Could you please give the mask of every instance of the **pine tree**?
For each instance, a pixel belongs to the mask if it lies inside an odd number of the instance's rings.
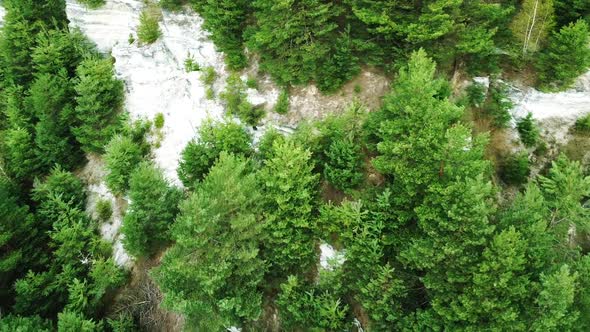
[[[261,229],[260,210],[261,194],[257,187],[255,175],[249,172],[247,162],[235,156],[222,153],[216,164],[190,197],[181,204],[181,211],[172,232],[175,243],[162,260],[162,264],[156,271],[156,279],[164,294],[164,303],[168,308],[185,314],[190,328],[198,330],[220,330],[230,326],[242,326],[244,322],[258,319],[262,310],[262,295],[259,289],[267,264],[260,258],[259,247],[264,237]]]

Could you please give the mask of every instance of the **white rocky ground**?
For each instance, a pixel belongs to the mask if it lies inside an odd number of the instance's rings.
[[[576,119],[586,114],[590,113],[590,71],[578,78],[578,79],[573,87],[567,91],[556,93],[548,93],[542,92],[530,87],[513,87],[510,97],[516,105],[511,112],[514,118],[518,119],[524,117],[530,112],[533,116],[540,124],[544,138],[558,144],[565,144],[570,139],[569,128],[575,123]]]

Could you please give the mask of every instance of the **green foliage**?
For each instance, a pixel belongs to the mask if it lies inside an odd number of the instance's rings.
[[[264,111],[259,107],[254,107],[247,99],[246,86],[237,73],[233,73],[228,77],[227,82],[226,89],[220,96],[221,100],[224,101],[226,109],[229,113],[235,115],[243,122],[253,126],[256,126],[260,120],[264,115]]]
[[[70,169],[79,164],[83,157],[71,129],[76,125],[73,102],[73,87],[63,67],[57,74],[39,74],[31,86],[29,94],[25,100],[25,104],[28,108],[38,119],[35,128],[35,140],[37,160],[48,168],[58,164]]]
[[[191,329],[200,330],[221,330],[229,326],[241,326],[244,322],[257,319],[262,311],[262,294],[259,289],[267,264],[260,258],[259,249],[264,237],[260,217],[260,204],[262,197],[257,185],[254,173],[250,173],[248,163],[238,157],[223,152],[216,164],[190,197],[181,204],[181,211],[172,231],[175,244],[167,252],[155,274],[156,278],[164,294],[164,303],[166,307],[184,314]]]
[[[96,9],[101,7],[106,3],[105,0],[80,0],[81,3],[87,6],[92,9]]]
[[[337,90],[352,78],[360,72],[359,58],[353,54],[354,49],[350,35],[350,26],[348,29],[335,40],[333,47],[327,60],[320,65],[316,77],[316,81],[319,89],[323,92],[333,92]]]
[[[564,155],[560,155],[552,164],[547,177],[540,176],[539,179],[542,188],[549,202],[548,205],[553,208],[554,212],[553,217],[554,221],[552,225],[558,233],[562,235],[562,239],[564,239],[570,226],[575,225],[581,231],[585,231],[590,230],[590,225],[588,222],[589,210],[583,207],[582,201],[590,195],[590,177],[585,175],[583,166],[578,162],[568,160]]]
[[[469,105],[475,107],[482,107],[486,99],[485,86],[482,84],[478,83],[474,83],[470,85],[469,85],[466,90],[467,94],[467,97],[469,101]]]
[[[231,122],[225,123],[208,121],[203,123],[199,129],[197,139],[189,142],[182,152],[181,159],[177,171],[179,178],[187,188],[194,188],[196,182],[204,178],[223,150],[236,155],[250,156],[252,152],[250,135],[238,124]]]
[[[271,274],[279,277],[304,271],[317,261],[313,236],[316,229],[314,218],[315,202],[317,194],[318,175],[313,174],[313,165],[310,151],[290,141],[282,143],[278,142],[273,145],[272,158],[266,161],[264,166],[259,175],[260,181],[263,186],[265,233],[268,237],[265,242],[264,258],[271,264]]]
[[[258,87],[259,87],[257,78],[253,76],[249,76],[246,81],[246,86],[251,89],[256,89],[257,91]]]
[[[256,18],[257,26],[247,42],[249,48],[261,54],[261,69],[270,73],[277,82],[282,85],[291,84],[303,84],[312,81],[320,61],[326,58],[330,51],[330,45],[324,42],[328,40],[337,26],[332,20],[340,13],[339,8],[330,3],[325,3],[315,0],[273,2],[265,0],[258,0],[251,3]]]
[[[520,185],[526,183],[528,179],[530,172],[530,164],[528,156],[526,153],[520,153],[507,156],[501,161],[500,168],[500,176],[503,181],[508,184],[513,185]]]
[[[106,199],[100,199],[96,204],[96,211],[98,215],[99,220],[104,222],[108,221],[111,217],[113,213],[112,206],[110,200]]]
[[[113,332],[130,332],[137,331],[138,328],[136,326],[133,320],[133,318],[128,315],[121,315],[116,319],[107,318],[107,322],[109,327],[110,327]]]
[[[506,128],[510,122],[511,118],[509,111],[514,105],[508,96],[508,86],[502,82],[493,82],[490,86],[489,97],[484,106],[484,110],[492,119],[494,126],[498,128]]]
[[[138,38],[141,43],[150,44],[154,43],[162,34],[159,26],[160,14],[155,6],[150,5],[140,13],[139,20],[139,25],[137,29],[137,34]]]
[[[238,70],[247,66],[247,59],[243,50],[243,45],[244,41],[242,35],[246,27],[247,15],[249,11],[250,3],[246,0],[208,0],[204,1],[196,0],[192,0],[196,9],[205,20],[204,27],[211,33],[211,37],[219,51],[225,53],[226,59],[226,63],[231,70]]]
[[[72,129],[77,141],[82,145],[82,149],[87,152],[102,152],[105,146],[113,134],[120,126],[120,120],[118,114],[123,104],[123,82],[115,78],[111,61],[107,59],[98,59],[90,58],[83,61],[77,69],[79,79],[75,87],[77,105],[74,109],[78,125]]]
[[[2,235],[0,237],[0,308],[7,308],[10,304],[10,299],[14,297],[12,285],[16,279],[23,276],[27,270],[38,266],[46,254],[41,250],[47,240],[45,236],[42,232],[42,228],[39,224],[29,212],[27,207],[20,204],[17,200],[15,190],[6,179],[0,177],[0,232]]]
[[[54,167],[43,182],[36,180],[32,195],[32,199],[38,204],[37,209],[37,215],[49,223],[53,222],[59,219],[59,215],[63,212],[61,202],[67,203],[70,207],[84,210],[86,202],[86,194],[84,184],[73,174],[64,170],[59,167]]]
[[[169,239],[168,230],[178,212],[177,207],[182,193],[176,188],[170,186],[160,170],[147,163],[143,163],[132,173],[129,182],[129,195],[131,202],[128,211],[123,220],[122,232],[125,236],[123,242],[125,249],[135,257],[147,257],[157,252]]]
[[[83,332],[94,332],[98,330],[98,326],[93,320],[89,320],[85,319],[82,315],[72,312],[63,312],[58,315],[57,331],[60,332],[78,331]]]
[[[105,150],[104,160],[107,171],[106,180],[107,185],[112,192],[116,194],[124,194],[129,187],[129,181],[131,174],[135,168],[142,160],[144,156],[140,146],[135,143],[131,138],[127,136],[117,135],[110,141]]]
[[[162,113],[158,113],[155,115],[154,122],[154,126],[158,129],[162,129],[164,125],[165,121],[164,115]]]
[[[510,27],[514,35],[522,45],[522,53],[524,56],[529,55],[539,50],[554,25],[554,17],[553,0],[523,0],[519,11],[512,22]]]
[[[539,130],[532,117],[532,113],[529,112],[526,117],[518,120],[516,127],[518,131],[521,140],[523,144],[527,147],[532,147],[536,145],[539,139]]]
[[[382,113],[383,118],[378,125],[376,134],[380,140],[376,147],[380,155],[373,160],[374,167],[381,173],[394,176],[405,196],[409,199],[418,195],[428,184],[437,182],[444,174],[445,163],[451,162],[444,146],[449,139],[447,130],[461,118],[462,109],[456,106],[447,99],[436,98],[440,88],[440,84],[434,77],[435,65],[433,61],[427,57],[425,51],[421,50],[412,54],[408,67],[399,71],[399,76],[394,85],[392,93],[385,97]]]
[[[214,83],[217,78],[218,74],[216,73],[215,68],[211,66],[207,66],[206,68],[205,66],[201,72],[201,81],[206,85],[211,87]]]
[[[550,39],[547,47],[539,58],[537,65],[540,71],[539,76],[540,82],[546,86],[553,86],[559,89],[565,89],[571,86],[577,77],[585,72],[590,66],[590,49],[587,47],[590,42],[590,33],[588,23],[582,19],[561,28],[558,32],[554,32]]]
[[[554,0],[554,4],[556,16],[556,20],[559,26],[564,26],[571,22],[574,22],[581,18],[585,19],[588,22],[590,22],[590,3],[584,0]]]
[[[185,70],[188,74],[190,72],[199,71],[200,70],[200,66],[192,56],[189,52],[184,62],[184,66]]]
[[[590,114],[577,119],[577,120],[575,124],[575,129],[581,132],[588,133],[590,133]]]
[[[363,161],[360,146],[350,138],[346,139],[334,140],[331,144],[326,152],[327,161],[324,167],[324,175],[329,182],[337,188],[343,190],[354,188],[361,184],[364,176],[362,172],[363,166]]]
[[[32,181],[33,178],[40,173],[32,135],[26,128],[16,128],[10,129],[3,133],[3,154],[2,156],[5,161],[6,167],[6,171],[10,177],[20,182]]]
[[[291,330],[298,327],[310,330],[321,330],[336,331],[345,330],[346,326],[345,319],[347,314],[348,308],[340,299],[335,297],[327,292],[319,294],[308,290],[309,286],[302,283],[294,276],[290,276],[285,283],[281,284],[281,291],[277,299],[282,326],[288,330]]]
[[[49,324],[38,316],[30,316],[26,317],[10,315],[0,317],[0,332],[50,332]]]
[[[181,9],[184,2],[183,0],[160,0],[159,3],[160,7],[167,10],[176,11]]]
[[[282,114],[283,115],[288,113],[289,109],[289,93],[287,89],[283,89],[280,93],[275,106],[274,108],[274,112],[278,114]]]
[[[571,330],[578,314],[571,309],[574,299],[574,294],[576,285],[577,273],[571,273],[568,265],[563,265],[556,271],[549,275],[545,274],[541,274],[541,286],[542,288],[536,301],[539,314],[532,324],[532,328],[537,331],[550,331]]]
[[[258,148],[257,155],[260,160],[266,160],[270,159],[273,155],[274,150],[273,145],[277,142],[284,142],[285,138],[279,131],[274,128],[269,128],[260,139],[258,143]]]

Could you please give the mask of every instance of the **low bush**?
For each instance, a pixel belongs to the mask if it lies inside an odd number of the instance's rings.
[[[530,174],[530,164],[528,156],[526,153],[519,153],[521,154],[516,154],[505,157],[501,163],[500,174],[501,179],[507,184],[514,185],[520,185],[526,183]]]
[[[164,125],[165,121],[164,115],[162,113],[158,113],[155,115],[154,122],[154,126],[158,129],[162,129]]]
[[[111,203],[109,200],[105,199],[100,199],[96,204],[96,210],[98,217],[100,221],[104,222],[108,221],[111,217],[113,212]]]
[[[284,89],[279,96],[276,104],[273,111],[279,114],[287,114],[289,109],[289,95],[288,90]]]
[[[137,31],[137,35],[139,39],[142,43],[150,44],[155,42],[161,35],[162,33],[159,26],[159,21],[160,17],[156,10],[151,7],[153,6],[148,6],[148,8],[142,11],[139,18],[140,19],[139,26]]]

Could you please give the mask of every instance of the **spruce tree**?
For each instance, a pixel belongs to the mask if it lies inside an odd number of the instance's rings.
[[[123,221],[122,232],[125,236],[123,242],[125,249],[132,255],[136,257],[149,257],[170,240],[169,230],[178,211],[178,204],[182,193],[176,188],[172,187],[164,177],[162,171],[147,163],[143,163],[132,172],[129,182],[129,196],[131,203]]]
[[[317,227],[314,218],[315,202],[317,195],[318,175],[313,173],[314,166],[311,157],[311,152],[291,141],[281,143],[277,142],[273,147],[273,157],[265,162],[264,166],[259,175],[263,187],[264,203],[264,218],[265,244],[263,252],[264,257],[271,265],[271,275],[280,278],[292,274],[303,272],[314,264],[316,257],[314,240],[313,236]]]
[[[114,76],[111,60],[107,59],[87,58],[77,68],[78,81],[75,87],[77,105],[75,109],[77,124],[73,129],[73,133],[85,152],[102,152],[113,134],[120,126],[120,120],[119,113],[123,105],[123,83]]]
[[[590,33],[588,25],[584,20],[578,20],[577,22],[573,22],[568,25],[561,28],[558,32],[554,32],[550,39],[547,47],[539,58],[538,63],[540,81],[546,85],[554,85],[560,89],[565,89],[571,86],[577,77],[585,72],[590,66],[590,49],[588,45],[590,42]]]

